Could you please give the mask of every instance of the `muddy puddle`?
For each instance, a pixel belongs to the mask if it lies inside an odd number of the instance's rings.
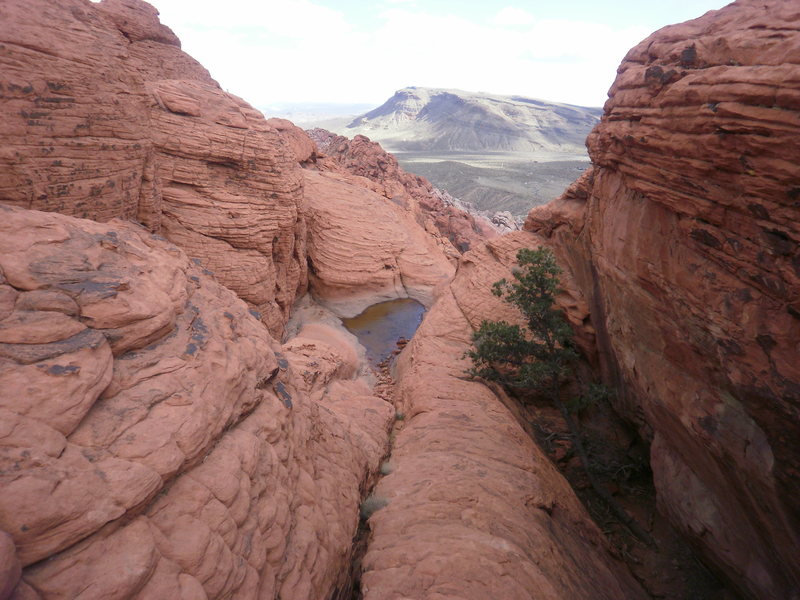
[[[406,298],[387,301],[372,305],[355,317],[342,319],[343,323],[347,330],[354,334],[366,349],[367,357],[371,365],[375,366],[390,355],[396,348],[397,341],[402,338],[410,339],[418,328],[425,312],[425,307],[415,300]]]

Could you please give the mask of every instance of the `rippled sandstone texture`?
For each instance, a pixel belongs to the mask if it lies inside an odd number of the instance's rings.
[[[223,92],[202,66],[180,50],[180,42],[168,28],[160,24],[155,9],[139,0],[105,0],[97,5],[82,0],[8,0],[0,4],[0,184],[0,202],[30,209],[52,211],[103,221],[116,217],[137,221],[173,241],[214,272],[216,277],[259,311],[272,333],[280,333],[295,297],[305,289],[306,277],[301,175],[291,151],[264,118],[241,99]]]
[[[281,141],[281,124],[267,124],[242,101],[221,92],[200,66],[184,54],[147,5],[133,0],[14,2],[0,3],[1,123],[0,174],[0,212],[0,531],[0,594],[16,586],[19,598],[326,598],[342,587],[365,480],[381,459],[393,410],[356,376],[352,350],[336,331],[309,325],[282,348],[226,285],[262,312],[273,333],[279,330],[295,292],[305,286],[305,223],[300,206],[301,177],[308,177],[313,262],[320,290],[381,295],[412,290],[431,301],[454,268],[445,255],[450,240],[400,205],[405,217],[396,217],[385,189],[373,180],[337,170],[299,172],[296,162],[312,160],[315,150],[300,139]],[[640,597],[637,584],[609,557],[602,538],[564,482],[488,389],[462,379],[461,356],[477,318],[501,316],[503,307],[488,291],[528,235],[474,252],[408,352],[400,389],[409,423],[398,439],[397,469],[381,486],[391,504],[374,515],[374,550],[367,558],[366,593],[377,599],[414,594],[525,597]],[[587,303],[573,287],[565,300],[574,323],[586,322]],[[335,252],[364,269],[336,272]],[[179,245],[217,271],[215,279],[185,256]],[[381,228],[358,215],[358,202],[372,208]],[[137,221],[177,243],[172,244],[114,216]],[[99,222],[28,210],[32,208],[89,217]]]
[[[409,173],[400,167],[395,157],[383,150],[381,146],[362,135],[356,135],[352,140],[321,129],[312,129],[308,133],[318,149],[320,160],[314,160],[307,167],[357,176],[356,181],[382,195],[396,204],[415,214],[420,223],[430,231],[437,231],[447,238],[460,252],[464,252],[474,245],[498,235],[498,229],[485,218],[471,214],[455,204],[455,199],[435,188],[425,178]]]
[[[587,140],[594,168],[553,204],[532,211],[525,227],[548,237],[589,297],[606,375],[624,391],[621,408],[652,442],[651,457],[660,506],[721,573],[751,598],[800,598],[800,416],[800,191],[797,164],[800,159],[800,7],[794,2],[742,0],[699,19],[663,29],[630,51],[621,66],[601,123]]]
[[[342,316],[354,316],[370,305],[383,300],[410,297],[429,307],[433,302],[437,286],[445,284],[455,271],[445,252],[453,249],[448,241],[436,232],[424,229],[411,214],[369,189],[353,184],[349,176],[306,170],[305,175],[305,192],[308,214],[308,253],[310,286],[315,296]]]
[[[308,235],[307,250],[310,289],[314,297],[341,316],[353,317],[370,305],[384,300],[411,297],[428,306],[433,303],[437,288],[448,281],[461,254],[452,244],[449,233],[438,229],[435,220],[437,213],[417,200],[433,193],[433,188],[426,182],[399,169],[395,160],[377,145],[366,141],[366,151],[354,156],[345,164],[325,154],[316,142],[304,131],[287,120],[273,118],[267,122],[278,131],[298,163],[303,165],[304,201]],[[472,243],[498,234],[488,227],[484,234],[470,228]],[[454,207],[449,207],[460,221],[476,224],[470,215]],[[349,146],[351,141],[337,136],[341,144]],[[387,170],[386,164],[395,166]]]
[[[352,353],[334,336],[305,331],[283,350],[232,292],[218,284],[175,246],[132,224],[116,221],[104,224],[55,214],[0,206],[0,445],[0,591],[12,590],[23,570],[16,597],[27,598],[324,598],[333,592],[347,568],[364,482],[384,454],[393,407],[372,395],[366,382],[354,377]],[[314,363],[314,378],[307,378],[304,364]]]

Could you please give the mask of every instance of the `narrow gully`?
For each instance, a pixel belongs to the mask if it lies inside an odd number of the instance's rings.
[[[394,360],[412,337],[421,323],[426,310],[424,306],[415,300],[404,298],[374,304],[355,317],[341,320],[345,327],[356,336],[366,351],[366,356],[377,377],[377,381],[373,388],[373,394],[395,406],[395,383],[391,371]],[[329,600],[362,600],[361,584],[362,562],[367,550],[370,531],[368,521],[371,511],[367,503],[384,472],[384,467],[391,455],[394,437],[397,429],[403,425],[397,414],[388,439],[386,452],[377,471],[369,474],[362,483],[358,528],[352,543],[349,562],[340,576],[339,583]]]

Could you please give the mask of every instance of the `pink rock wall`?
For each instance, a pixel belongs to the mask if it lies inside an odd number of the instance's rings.
[[[587,140],[594,168],[556,202],[531,212],[526,227],[549,238],[588,296],[607,377],[624,391],[621,408],[652,441],[652,463],[660,507],[700,547],[708,560],[746,595],[759,598],[789,598],[800,593],[800,455],[798,451],[800,392],[800,203],[796,163],[800,160],[800,10],[793,2],[740,0],[724,9],[680,25],[664,28],[630,51],[620,67],[602,121]]]

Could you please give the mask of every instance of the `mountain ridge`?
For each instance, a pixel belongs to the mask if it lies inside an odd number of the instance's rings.
[[[350,122],[341,132],[351,136],[361,134],[379,142],[390,151],[507,151],[516,152],[585,154],[584,140],[603,112],[601,108],[584,107],[526,97],[520,95],[506,96],[482,92],[471,92],[454,89],[411,86],[399,90],[382,105]]]

